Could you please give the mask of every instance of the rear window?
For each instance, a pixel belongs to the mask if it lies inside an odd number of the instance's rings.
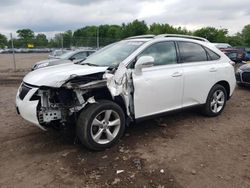
[[[195,43],[189,42],[178,42],[178,44],[181,56],[181,62],[185,63],[190,62],[197,62],[206,61],[208,60],[207,53],[204,48],[200,45]]]
[[[220,56],[211,50],[207,48],[205,48],[207,52],[208,56],[208,59],[211,60],[216,60],[220,59]]]

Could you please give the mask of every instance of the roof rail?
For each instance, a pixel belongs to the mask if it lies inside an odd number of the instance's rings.
[[[159,37],[171,37],[184,38],[197,40],[205,42],[210,42],[206,39],[201,37],[199,37],[188,35],[173,34],[163,34],[155,36],[158,38]]]
[[[127,39],[135,39],[148,38],[153,38],[156,36],[154,35],[149,34],[147,35],[142,35],[134,36],[126,38]]]

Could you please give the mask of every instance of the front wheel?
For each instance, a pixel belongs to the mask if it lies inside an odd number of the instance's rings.
[[[217,85],[213,86],[209,93],[207,98],[206,103],[203,108],[203,114],[210,117],[218,116],[223,110],[226,104],[227,98],[227,93],[225,89],[222,85],[216,84]]]
[[[79,116],[77,123],[77,133],[78,137],[83,145],[90,149],[95,150],[102,150],[110,147],[114,144],[120,139],[123,134],[125,130],[125,116],[123,111],[120,106],[115,103],[111,101],[106,100],[102,100],[90,105],[87,108],[83,110]]]

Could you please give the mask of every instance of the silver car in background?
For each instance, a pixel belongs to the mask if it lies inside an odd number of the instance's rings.
[[[86,59],[88,56],[95,52],[95,50],[76,50],[72,51],[68,51],[68,52],[61,55],[53,59],[49,59],[40,61],[34,64],[32,68],[32,70],[34,70],[46,67],[51,66],[68,63],[75,62],[77,61]]]

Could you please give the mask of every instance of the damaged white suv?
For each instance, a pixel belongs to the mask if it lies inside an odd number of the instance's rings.
[[[33,71],[25,76],[16,96],[16,104],[18,113],[25,119],[35,124],[43,130],[55,126],[62,129],[71,122],[76,123],[76,129],[77,135],[82,144],[91,149],[100,150],[112,146],[123,135],[126,125],[133,122],[174,110],[192,106],[201,105],[204,115],[211,116],[218,116],[223,110],[227,101],[233,93],[236,84],[233,67],[230,63],[230,59],[205,39],[190,36],[168,35],[147,35],[129,38],[108,46],[78,64],[64,64]]]

